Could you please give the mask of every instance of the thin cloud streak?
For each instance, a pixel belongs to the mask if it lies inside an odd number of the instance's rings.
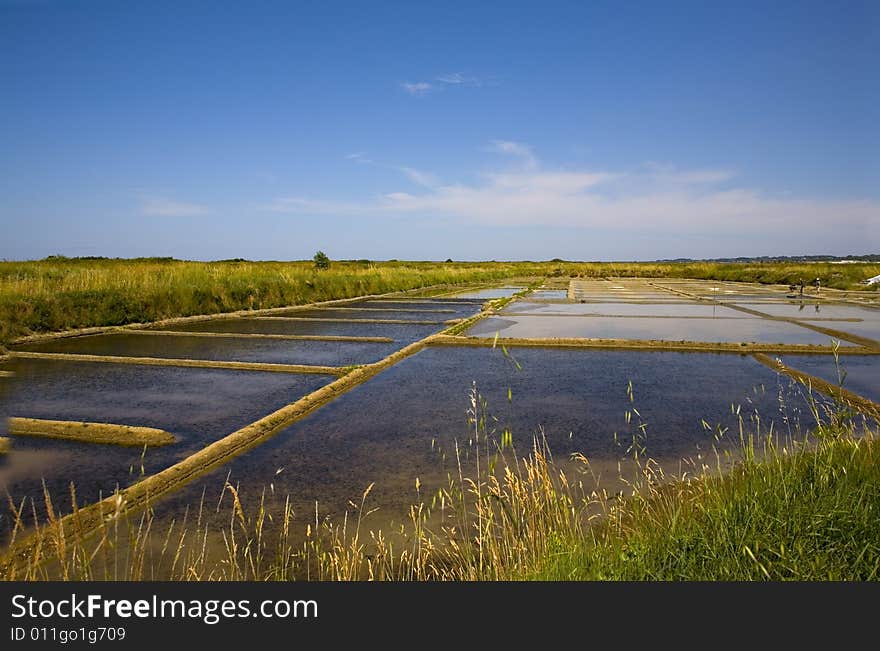
[[[431,173],[404,166],[390,166],[394,169],[396,169],[404,174],[415,184],[430,188],[437,186],[439,182],[437,177]]]
[[[415,96],[423,96],[433,89],[433,85],[427,82],[403,82],[399,85],[409,94]]]
[[[406,166],[395,165],[378,162],[370,158],[363,152],[357,152],[346,155],[345,158],[359,163],[397,171],[406,176],[409,180],[418,185],[430,188],[439,185],[439,180],[434,174]]]
[[[448,87],[480,87],[485,84],[480,78],[459,72],[454,72],[435,76],[432,81],[402,82],[400,84],[401,88],[410,95],[419,97],[427,95],[436,91],[441,91]]]
[[[490,145],[486,148],[487,151],[515,157],[520,159],[525,166],[530,169],[537,169],[539,162],[532,152],[532,148],[524,144],[512,141],[500,140],[493,140]]]
[[[463,85],[477,87],[482,86],[483,84],[482,80],[474,76],[470,76],[459,72],[455,72],[437,76],[434,80],[447,85]]]

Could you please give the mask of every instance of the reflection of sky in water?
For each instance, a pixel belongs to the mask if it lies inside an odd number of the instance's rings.
[[[266,415],[335,379],[331,376],[287,374],[113,364],[21,360],[15,363],[19,372],[11,391],[0,403],[0,412],[25,417],[149,426],[166,430],[178,436],[178,443],[148,450],[144,458],[145,473],[151,474],[170,465],[210,443]],[[118,485],[127,485],[139,476],[142,449],[17,436],[13,438],[12,450],[0,464],[0,491],[7,491],[17,499],[27,496],[40,497],[42,489],[40,480],[45,477],[50,493],[69,505],[69,484],[74,481],[81,501],[93,501],[101,494],[107,495]],[[6,525],[0,514],[0,531]]]
[[[839,368],[846,373],[843,383],[843,387],[861,396],[880,403],[880,356],[841,355],[839,359]],[[797,370],[813,375],[838,386],[838,367],[832,355],[794,355],[786,354],[780,356],[785,364]]]
[[[501,337],[522,338],[589,338],[715,342],[750,342],[831,345],[831,337],[793,324],[758,318],[730,319],[649,318],[561,316],[556,317],[534,316],[503,316],[486,318],[474,325],[466,334],[479,337],[494,337],[497,332]],[[842,346],[852,345],[841,341]]]
[[[214,360],[341,366],[370,363],[380,360],[400,348],[397,344],[365,342],[309,341],[229,338],[216,338],[177,336],[163,336],[122,333],[56,340],[22,347],[30,351],[122,356]]]
[[[522,291],[525,287],[511,287],[507,288],[494,288],[468,291],[452,295],[449,298],[475,298],[484,299],[503,298],[511,296],[518,292]]]
[[[746,420],[758,408],[766,426],[777,414],[777,374],[746,356],[732,355],[514,348],[509,351],[521,366],[521,371],[497,349],[440,347],[419,352],[342,396],[255,449],[170,497],[163,508],[173,513],[198,500],[203,490],[217,495],[228,472],[250,500],[271,484],[277,496],[290,494],[298,513],[314,513],[314,500],[320,501],[321,513],[343,511],[348,499],[357,500],[369,483],[376,482],[369,501],[385,514],[401,514],[414,498],[413,479],[420,477],[426,495],[451,471],[456,438],[465,449],[471,434],[467,419],[468,393],[474,381],[488,403],[489,427],[498,433],[509,425],[517,448],[525,455],[534,436],[543,429],[552,450],[561,461],[576,450],[612,467],[623,454],[635,427],[626,423],[625,412],[635,406],[648,424],[646,445],[651,456],[669,460],[710,448],[715,439],[704,431],[701,421],[736,428],[730,403],[742,404]],[[634,385],[634,403],[627,398],[627,382]],[[613,442],[616,431],[623,448]],[[439,449],[447,454],[445,465]]]
[[[880,309],[836,304],[805,303],[748,304],[743,306],[774,316],[781,316],[803,320],[808,322],[812,319],[843,319],[840,321],[815,321],[817,325],[874,339],[880,341]]]
[[[309,335],[357,336],[388,337],[397,342],[409,343],[425,337],[445,327],[432,325],[386,324],[294,321],[259,319],[217,319],[167,327],[162,329],[179,331],[214,332]]]
[[[615,302],[549,304],[524,301],[516,301],[505,308],[500,314],[523,313],[542,315],[595,315],[652,316],[711,317],[742,318],[759,318],[725,307],[694,302],[684,303],[650,303],[646,304]]]

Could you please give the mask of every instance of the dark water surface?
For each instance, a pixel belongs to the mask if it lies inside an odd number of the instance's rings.
[[[820,378],[835,385],[839,385],[839,371],[846,372],[841,386],[861,396],[880,403],[880,356],[874,355],[859,356],[855,355],[845,355],[839,357],[839,364],[836,363],[832,355],[791,355],[787,354],[780,356],[784,363],[793,368]]]
[[[0,403],[0,414],[34,418],[99,422],[155,427],[166,430],[178,436],[176,444],[148,450],[142,460],[142,449],[16,436],[10,453],[0,457],[0,490],[17,498],[41,496],[43,478],[53,496],[69,506],[69,483],[75,483],[81,502],[95,501],[100,494],[108,495],[118,486],[126,486],[140,476],[142,461],[145,474],[153,474],[247,424],[258,419],[336,379],[331,376],[306,375],[93,363],[21,360],[14,365],[18,374]],[[6,509],[0,509],[0,532],[8,525]]]
[[[200,321],[164,327],[163,330],[203,332],[213,332],[302,335],[314,335],[387,337],[405,344],[421,339],[439,330],[445,326],[427,325],[389,324],[293,321],[262,319],[231,318]]]
[[[340,366],[371,363],[382,359],[400,347],[396,344],[365,342],[309,341],[227,338],[214,338],[178,336],[161,336],[131,333],[115,333],[111,334],[61,339],[25,345],[17,349],[27,351],[119,356],[256,362]]]
[[[541,315],[574,316],[642,316],[724,318],[758,318],[726,307],[695,302],[661,303],[634,303],[612,302],[578,303],[543,303],[524,300],[514,302],[501,311],[501,314],[518,313]]]
[[[204,477],[160,505],[160,512],[179,515],[186,506],[198,503],[204,491],[214,503],[227,476],[240,485],[246,499],[255,501],[264,489],[278,497],[289,494],[298,513],[312,518],[318,500],[320,513],[341,514],[349,500],[357,501],[367,485],[376,482],[369,502],[399,522],[415,497],[415,477],[420,478],[424,493],[442,482],[446,472],[455,470],[455,440],[459,442],[465,456],[466,473],[473,469],[472,426],[467,423],[473,382],[488,402],[489,427],[497,432],[510,426],[516,447],[524,454],[542,429],[555,456],[563,459],[572,452],[581,452],[595,460],[612,464],[625,455],[639,419],[635,415],[628,425],[624,414],[635,406],[647,424],[646,453],[667,461],[709,450],[715,441],[701,422],[736,429],[738,421],[731,411],[731,404],[741,405],[746,423],[759,411],[765,426],[778,417],[780,390],[788,390],[789,381],[746,356],[663,352],[651,353],[519,348],[510,351],[523,370],[519,370],[500,350],[438,347],[422,351],[344,395],[228,465]],[[627,398],[627,382],[633,381],[634,403]]]

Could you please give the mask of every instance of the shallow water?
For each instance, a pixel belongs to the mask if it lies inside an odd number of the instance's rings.
[[[153,474],[218,439],[335,380],[333,376],[307,375],[95,363],[19,360],[14,366],[19,373],[0,407],[5,414],[33,418],[103,422],[154,427],[174,433],[179,440],[171,445],[147,450],[143,460],[145,474]],[[43,477],[52,495],[69,505],[69,483],[74,482],[81,500],[91,501],[135,480],[140,474],[142,449],[15,436],[11,453],[0,458],[0,491],[7,491],[16,498],[40,496]],[[0,509],[0,533],[8,525],[6,509]]]
[[[27,351],[119,356],[258,362],[271,363],[342,366],[371,363],[380,360],[400,348],[399,344],[364,342],[311,341],[189,337],[185,336],[162,336],[126,333],[109,334],[62,339],[24,345],[17,349]]]
[[[640,296],[635,296],[623,294],[610,293],[582,294],[576,294],[570,302],[585,303],[621,303],[658,304],[677,304],[690,301],[691,300],[680,295],[669,294],[659,295],[652,294]]]
[[[611,289],[606,291],[600,292],[592,291],[588,293],[584,293],[579,291],[574,291],[569,294],[570,299],[580,302],[627,301],[631,302],[636,301],[658,301],[663,302],[667,301],[680,302],[687,299],[681,296],[668,292],[634,292],[626,290],[619,290]]]
[[[483,302],[479,299],[438,299],[430,300],[426,299],[418,300],[377,300],[358,301],[338,306],[342,307],[375,308],[402,310],[452,310],[455,314],[468,315],[478,312]]]
[[[381,518],[401,520],[406,506],[416,499],[415,478],[421,478],[423,497],[443,481],[446,471],[454,471],[454,441],[460,441],[466,472],[472,472],[471,427],[468,423],[469,394],[473,381],[487,401],[490,427],[498,434],[508,425],[521,455],[527,453],[533,437],[543,429],[551,449],[560,460],[575,451],[585,453],[601,467],[613,467],[625,454],[639,419],[626,423],[625,412],[635,406],[647,423],[647,450],[656,459],[671,460],[708,450],[715,440],[701,425],[702,418],[713,426],[736,427],[737,419],[731,414],[731,403],[742,404],[746,420],[757,409],[767,425],[777,414],[779,383],[787,387],[788,381],[748,357],[736,355],[561,350],[557,349],[511,349],[521,371],[498,350],[449,347],[424,350],[359,386],[245,455],[170,497],[159,510],[167,514],[179,513],[188,504],[197,503],[204,490],[214,503],[228,473],[249,501],[257,499],[264,487],[278,497],[290,494],[301,523],[313,517],[317,499],[320,513],[341,514],[349,500],[358,501],[366,486],[376,481],[368,505],[381,507]],[[634,403],[627,396],[627,382],[633,380]]]
[[[492,299],[509,297],[526,288],[523,287],[501,287],[467,291],[449,295],[450,299],[466,299],[470,298],[481,299]]]
[[[655,303],[648,304],[611,302],[552,304],[516,301],[502,310],[501,314],[527,313],[531,315],[588,316],[664,316],[691,317],[758,318],[732,309],[720,306],[690,302],[666,303],[659,304]]]
[[[357,306],[350,306],[357,309],[297,309],[266,315],[268,317],[281,317],[335,319],[355,322],[361,320],[395,320],[418,321],[431,321],[438,325],[444,321],[456,317],[456,312],[447,308],[442,312],[433,311],[429,312],[406,311],[401,308],[394,311],[361,308]]]
[[[837,304],[827,304],[812,302],[794,302],[781,304],[744,304],[745,307],[775,316],[789,317],[809,322],[813,319],[859,319],[859,321],[814,321],[817,325],[874,339],[880,341],[880,310],[872,308]]]
[[[160,329],[184,332],[221,332],[251,334],[280,334],[297,335],[387,337],[397,342],[406,344],[423,338],[446,326],[425,325],[324,322],[295,321],[237,318],[223,318],[166,326]]]
[[[7,419],[9,415],[7,407],[8,402],[7,397],[13,386],[15,381],[13,377],[8,377],[0,375],[0,437],[6,436],[7,428]],[[12,371],[11,365],[6,364],[0,364],[0,371]],[[0,455],[1,461],[4,455]]]
[[[846,355],[839,357],[839,366],[845,373],[842,386],[847,389],[857,394],[880,404],[880,356],[866,356]],[[839,384],[838,368],[832,355],[780,355],[783,362],[790,367],[815,376],[835,385]]]
[[[467,413],[472,380],[488,401],[490,428],[512,427],[517,447],[523,454],[541,427],[559,460],[574,451],[586,453],[603,472],[612,473],[632,438],[638,418],[627,424],[623,413],[635,406],[647,423],[647,453],[674,466],[678,458],[706,452],[715,441],[700,423],[736,427],[730,403],[742,404],[747,415],[759,409],[765,424],[777,417],[780,392],[796,419],[803,415],[789,380],[743,355],[516,348],[509,351],[522,367],[520,371],[498,349],[441,347],[425,350],[372,378],[250,452],[176,493],[158,505],[161,516],[176,515],[198,502],[204,489],[213,503],[229,472],[251,502],[266,486],[277,498],[290,493],[301,523],[313,518],[315,500],[320,500],[319,513],[340,514],[372,482],[377,482],[370,499],[385,520],[402,520],[406,506],[416,500],[415,477],[420,477],[423,498],[453,470],[454,440],[461,442],[466,472],[474,467]],[[159,427],[181,436],[179,444],[148,451],[143,464],[148,475],[329,382],[333,377],[158,367],[19,360],[24,373],[13,395],[0,400],[0,416],[12,407],[21,416],[99,421]],[[443,299],[369,300],[344,305],[374,309],[370,312],[318,309],[290,311],[289,315],[343,318],[349,322],[278,321],[246,318],[220,319],[167,326],[169,330],[242,333],[384,336],[394,338],[394,344],[247,340],[119,334],[60,340],[33,349],[80,353],[343,365],[376,360],[445,326],[359,323],[358,318],[443,320],[476,314],[485,299],[511,295],[521,289],[508,287],[473,291]],[[771,321],[657,290],[641,282],[595,282],[581,284],[576,296],[591,303],[563,302],[566,290],[538,290],[535,302],[521,301],[470,329],[475,336],[618,338],[830,344],[830,337],[794,325]],[[69,481],[76,481],[81,501],[90,501],[138,478],[141,450],[16,437],[13,456],[0,460],[0,488],[10,485],[12,494],[39,497],[41,475],[54,495],[66,496]],[[877,400],[876,357],[841,357],[851,371],[846,387]],[[785,356],[791,366],[823,377],[827,359],[814,356]],[[769,298],[760,305],[780,303],[774,295],[718,285],[736,300]],[[401,312],[408,309],[454,309],[454,313]],[[631,404],[625,391],[631,379],[636,399]],[[723,315],[736,318],[650,318]],[[8,523],[0,512],[0,537]],[[841,330],[844,324],[816,323]],[[599,312],[607,317],[576,316]]]
[[[711,342],[745,342],[831,345],[831,337],[793,324],[758,318],[750,319],[629,318],[584,317],[572,316],[544,317],[537,316],[502,316],[485,318],[469,329],[468,336],[493,337],[497,334],[502,337],[521,338],[584,338],[686,341]]]
[[[722,302],[743,302],[747,301],[764,302],[781,302],[787,300],[787,292],[751,292],[747,290],[729,291],[721,292],[717,294],[701,292],[694,292],[694,294],[707,299],[716,299]]]
[[[702,281],[688,280],[660,279],[654,281],[656,286],[699,294],[705,296],[741,294],[749,294],[761,297],[784,296],[789,292],[786,286],[764,286],[748,283],[731,283],[720,281],[706,280]]]
[[[568,291],[565,289],[540,289],[532,292],[529,296],[529,298],[540,299],[566,299],[568,296]]]

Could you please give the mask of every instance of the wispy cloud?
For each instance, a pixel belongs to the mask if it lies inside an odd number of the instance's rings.
[[[462,85],[478,87],[483,85],[483,81],[477,77],[464,74],[460,72],[454,72],[436,76],[435,80],[443,84],[450,85]]]
[[[210,209],[206,205],[171,200],[163,197],[153,196],[144,196],[140,198],[141,202],[141,209],[140,211],[143,216],[156,217],[193,217],[206,215],[210,213]]]
[[[677,169],[674,165],[649,162],[644,166],[647,173],[651,178],[659,181],[692,184],[705,183],[709,184],[727,181],[735,177],[735,173],[731,170],[719,169],[710,169],[685,171]]]
[[[392,166],[393,169],[396,169],[406,175],[413,183],[430,188],[436,186],[439,182],[437,176],[432,173],[419,170],[411,167],[401,166]]]
[[[521,143],[503,140],[493,140],[486,150],[491,152],[498,153],[519,158],[526,167],[530,169],[537,169],[538,165],[538,161],[532,151],[531,147]]]
[[[840,200],[769,196],[756,188],[737,187],[735,173],[717,169],[680,169],[670,165],[646,164],[634,170],[565,170],[543,169],[529,146],[511,141],[494,141],[488,149],[521,159],[526,163],[522,170],[485,172],[477,183],[427,184],[418,192],[392,190],[380,196],[352,202],[341,202],[297,196],[277,199],[263,208],[281,213],[371,217],[405,217],[415,219],[454,219],[462,223],[504,226],[558,226],[583,230],[586,238],[591,229],[608,229],[639,235],[649,234],[680,237],[699,236],[714,238],[760,237],[779,238],[780,244],[789,242],[792,234],[802,234],[808,229],[810,242],[839,235],[840,229],[849,229],[856,241],[876,239],[868,227],[880,221],[880,203],[868,200]]]
[[[374,164],[374,161],[367,157],[365,153],[361,152],[346,154],[345,158],[359,163],[368,164]]]
[[[415,96],[423,96],[432,90],[433,86],[427,82],[419,81],[421,82],[403,82],[399,85],[409,94]]]
[[[453,72],[435,76],[431,81],[401,82],[400,85],[403,90],[409,94],[415,96],[424,96],[430,93],[443,90],[448,87],[480,87],[484,85],[484,81],[476,76],[469,75],[459,72]]]
[[[433,187],[439,184],[439,180],[434,174],[413,168],[413,167],[390,164],[378,162],[370,158],[364,152],[357,152],[346,155],[345,158],[362,164],[366,164],[397,171],[404,175],[415,184],[427,187]]]

